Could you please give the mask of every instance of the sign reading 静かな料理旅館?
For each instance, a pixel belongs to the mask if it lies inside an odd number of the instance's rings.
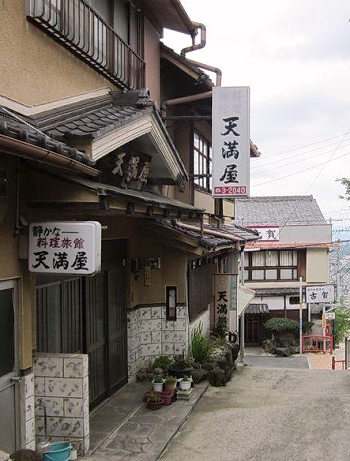
[[[250,180],[250,91],[249,87],[213,87],[212,106],[212,176],[213,180],[212,189],[212,196],[217,198],[249,196]]]
[[[100,271],[101,267],[101,224],[95,221],[69,222],[70,221],[58,222],[42,222],[29,224],[29,271],[34,272],[53,274],[63,274],[92,275]]]

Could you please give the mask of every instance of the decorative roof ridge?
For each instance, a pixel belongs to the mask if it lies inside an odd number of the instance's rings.
[[[22,117],[16,113],[4,107],[0,107],[0,134],[16,140],[22,141],[34,146],[41,147],[73,159],[81,163],[91,166],[95,164],[89,155],[76,149],[71,147],[64,143],[56,140],[41,131],[32,124],[29,121],[28,117]]]

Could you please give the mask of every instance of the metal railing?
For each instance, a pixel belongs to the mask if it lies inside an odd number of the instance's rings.
[[[316,353],[321,352],[333,354],[333,337],[325,335],[303,335],[302,340],[302,353],[309,353],[314,352]]]
[[[342,370],[347,369],[347,364],[345,359],[336,359],[333,355],[332,360],[332,368],[333,370],[342,369]]]
[[[111,81],[119,86],[128,89],[142,88],[145,84],[145,61],[105,22],[101,16],[83,0],[27,0],[27,19],[35,24]]]

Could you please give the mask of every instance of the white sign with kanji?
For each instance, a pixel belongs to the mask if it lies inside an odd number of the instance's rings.
[[[279,241],[279,237],[280,229],[278,226],[259,226],[257,227],[249,226],[250,229],[257,230],[259,233],[260,237],[259,242],[266,241]]]
[[[332,285],[327,285],[323,286],[310,286],[306,287],[306,303],[330,303],[334,302],[334,286]]]
[[[250,91],[249,87],[213,87],[212,114],[212,144],[213,182],[212,193],[213,197],[219,198],[245,196],[249,196],[250,178],[249,168],[250,166]]]
[[[59,274],[92,275],[101,270],[101,223],[93,221],[87,221],[79,222],[75,221],[73,222],[43,222],[30,224],[29,229],[29,271],[42,273]]]

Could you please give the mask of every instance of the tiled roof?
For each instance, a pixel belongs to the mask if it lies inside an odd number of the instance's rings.
[[[31,145],[37,146],[59,154],[87,165],[94,165],[95,162],[92,161],[89,155],[69,146],[63,142],[52,138],[35,127],[32,120],[26,119],[20,115],[4,107],[0,107],[0,134],[19,141],[22,141]]]
[[[234,239],[238,242],[242,242],[255,241],[258,237],[258,233],[253,230],[234,225],[229,226],[223,225],[219,227],[214,225],[206,224],[203,225],[203,231],[202,233],[199,227],[198,230],[186,229],[181,226],[182,225],[175,220],[173,220],[171,224],[174,229],[181,230],[181,232],[190,236],[197,238],[200,245],[212,251],[214,248],[223,247],[232,247],[234,244]],[[210,234],[211,231],[214,234]]]
[[[235,222],[245,226],[260,226],[264,225],[271,226],[300,225],[318,225],[327,223],[315,199],[311,196],[273,196],[259,197],[241,198],[235,199]]]
[[[34,118],[40,128],[56,139],[69,141],[75,138],[92,140],[107,134],[147,114],[155,111],[154,102],[149,99],[149,93],[147,89],[141,90],[129,91],[124,93],[112,92],[109,95],[87,101],[76,103],[66,107],[62,112],[55,110],[44,113]]]

